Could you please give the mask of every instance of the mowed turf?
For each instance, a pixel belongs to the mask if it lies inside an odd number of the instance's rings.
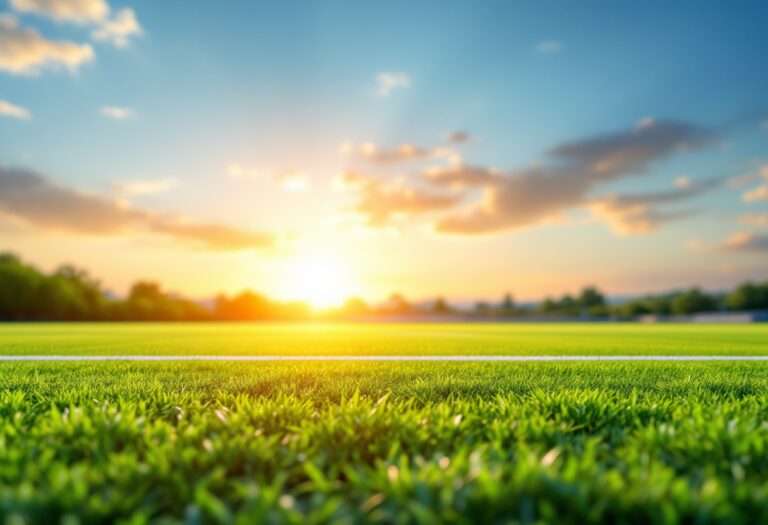
[[[768,521],[768,362],[483,363],[399,362],[201,362],[0,362],[0,523],[756,523]],[[109,352],[108,329],[121,353],[159,353],[168,344],[181,354],[183,346],[214,346],[199,353],[238,353],[234,343],[266,353],[278,353],[280,333],[294,354],[333,354],[333,340],[354,331],[356,338],[341,345],[349,353],[366,349],[363,327],[314,327],[282,325],[29,325],[0,327],[3,353],[18,354],[25,338],[38,349],[27,353],[66,353],[54,347],[58,336],[74,354],[79,341],[92,340],[85,353]],[[526,351],[555,356],[571,331],[578,335],[569,347],[574,354],[589,354],[584,334],[593,333],[596,351],[630,353],[621,347],[621,328],[636,354],[644,344],[669,354],[696,354],[696,328],[707,329],[710,354],[765,352],[762,327],[596,326],[376,325],[370,339],[383,346],[389,329],[400,353],[406,351],[408,337],[427,343],[416,330],[477,331],[493,341],[526,342]],[[435,336],[431,341],[432,354],[456,353],[459,339]],[[536,341],[538,333],[559,345],[548,348]],[[461,343],[466,354],[484,353]]]
[[[402,323],[351,324],[231,323],[93,323],[59,324],[0,324],[0,354],[11,355],[267,355],[768,355],[768,325],[622,324],[504,323]]]

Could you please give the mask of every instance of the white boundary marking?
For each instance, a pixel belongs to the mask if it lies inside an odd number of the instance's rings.
[[[418,361],[441,362],[524,362],[615,361],[768,361],[768,355],[545,355],[523,356],[495,355],[0,355],[0,361],[33,361],[37,362],[58,361],[244,361],[263,362],[286,361],[389,361],[412,362]]]

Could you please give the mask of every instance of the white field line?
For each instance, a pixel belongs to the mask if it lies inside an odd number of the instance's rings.
[[[768,355],[546,355],[524,356],[494,355],[0,355],[0,361],[37,361],[41,362],[56,361],[243,361],[264,362],[287,361],[364,361],[368,362],[385,361],[413,362],[417,361],[440,362],[546,362],[601,361],[605,362],[618,361],[768,361]]]

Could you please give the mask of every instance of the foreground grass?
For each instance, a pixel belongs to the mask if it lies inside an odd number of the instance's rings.
[[[768,324],[738,325],[683,325],[520,323],[388,324],[190,323],[30,323],[26,324],[0,324],[0,354],[50,355],[55,354],[85,355],[124,354],[170,355],[431,355],[692,355],[768,355]]]
[[[601,522],[636,523],[756,523],[768,520],[768,363],[553,363],[545,364],[451,363],[200,363],[0,363],[0,510],[6,523],[355,523],[378,522],[464,523]]]

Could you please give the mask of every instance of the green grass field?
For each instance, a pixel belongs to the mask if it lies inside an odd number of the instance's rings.
[[[165,355],[297,355],[643,355],[768,355],[768,325],[678,325],[522,323],[452,324],[326,324],[254,323],[230,324],[116,323],[43,324],[0,325],[0,354],[58,354],[81,355],[130,354]]]
[[[0,511],[3,523],[434,523],[756,523],[768,521],[768,362],[580,362],[555,363],[199,362],[0,362]],[[768,326],[515,325],[165,325],[115,324],[51,325],[0,325],[0,353],[6,355],[95,354],[308,354],[681,355],[768,355]]]

